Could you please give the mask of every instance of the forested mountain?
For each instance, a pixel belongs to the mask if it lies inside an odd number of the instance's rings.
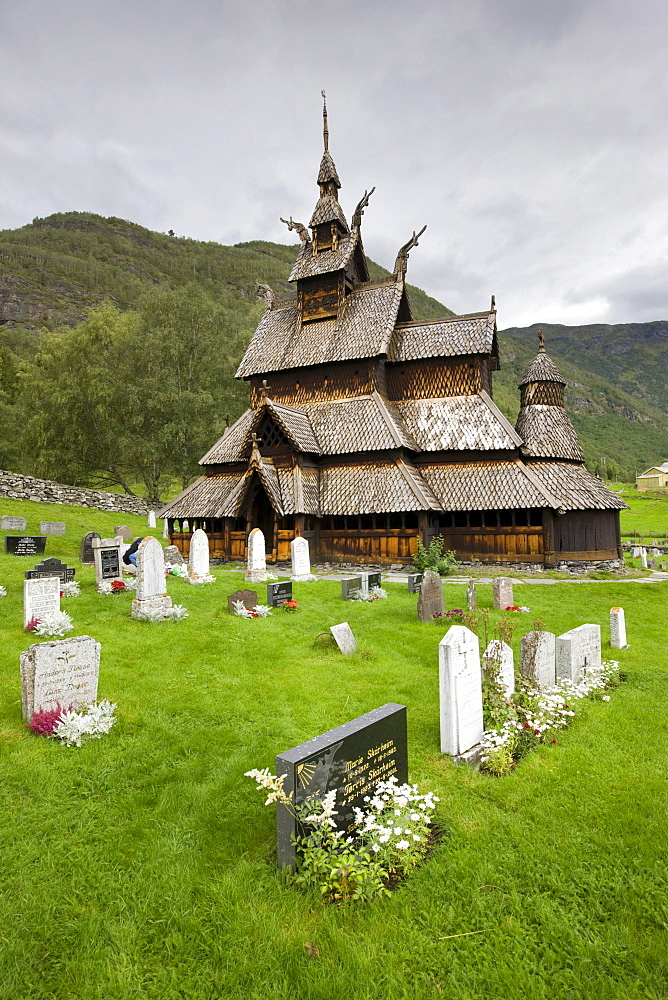
[[[170,477],[185,481],[197,471],[196,459],[246,404],[246,388],[231,377],[264,307],[255,296],[257,282],[271,284],[279,298],[291,293],[288,277],[298,246],[254,241],[230,247],[153,232],[131,222],[84,213],[65,212],[0,235],[0,466],[70,481],[129,484],[140,480],[149,492],[158,493]],[[668,458],[668,322],[612,326],[569,327],[544,325],[548,349],[567,381],[567,407],[582,441],[590,469],[631,479],[637,470]],[[501,332],[502,370],[494,375],[495,400],[513,422],[519,405],[516,386],[537,345],[537,326]],[[449,314],[448,308],[411,285],[407,286],[415,317],[423,319]],[[370,261],[372,279],[390,273]]]

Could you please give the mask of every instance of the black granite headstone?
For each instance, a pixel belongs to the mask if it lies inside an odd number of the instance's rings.
[[[378,572],[366,574],[367,580],[367,585],[368,591],[375,587],[381,587],[381,574],[382,573]]]
[[[410,574],[408,577],[408,591],[411,593],[419,593],[421,584],[423,579],[423,574]]]
[[[118,547],[100,548],[101,575],[103,580],[120,578],[122,574],[120,552]]]
[[[73,581],[75,574],[75,570],[69,567],[60,560],[54,557],[50,557],[42,561],[31,570],[26,571],[24,575],[26,579],[38,579],[52,577],[59,577],[62,584]]]
[[[337,790],[335,807],[337,828],[352,836],[355,831],[354,807],[364,808],[364,796],[371,794],[379,781],[395,776],[400,784],[408,781],[406,707],[395,703],[389,703],[281,754],[276,757],[276,775],[285,775],[283,789],[295,805],[322,798],[333,789]],[[279,868],[296,865],[296,850],[292,839],[297,830],[297,822],[286,806],[277,802],[277,862]]]
[[[348,578],[341,581],[342,597],[345,600],[351,600],[351,592],[355,590],[362,590],[362,579],[360,575],[356,577]]]
[[[96,532],[88,532],[82,539],[80,549],[80,562],[89,565],[94,565],[93,544],[93,539],[100,539],[100,535]]]
[[[4,540],[4,549],[5,553],[20,556],[31,556],[44,554],[46,542],[46,536],[13,536],[7,535]]]
[[[267,583],[267,604],[272,607],[277,607],[288,601],[292,600],[292,584],[290,581]]]

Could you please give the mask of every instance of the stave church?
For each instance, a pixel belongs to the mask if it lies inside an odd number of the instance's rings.
[[[578,437],[564,407],[565,382],[542,341],[519,386],[521,408],[514,428],[493,402],[492,373],[499,368],[495,302],[481,312],[426,321],[414,321],[405,285],[409,253],[418,244],[419,232],[399,249],[391,277],[371,282],[362,241],[362,218],[373,190],[364,194],[348,223],[339,201],[340,180],[330,151],[326,104],[323,109],[324,149],[317,178],[319,192],[309,226],[284,219],[301,241],[290,279],[296,293],[281,301],[265,286],[266,309],[236,373],[249,384],[250,406],[201,459],[202,475],[159,513],[168,520],[170,539],[187,556],[192,530],[202,527],[208,535],[212,560],[244,560],[249,531],[258,526],[265,534],[268,562],[288,560],[293,537],[307,537],[314,562],[410,565],[420,539],[426,547],[437,534],[460,561],[540,568],[575,569],[591,563],[608,569],[623,565],[618,514],[626,504],[586,469]]]

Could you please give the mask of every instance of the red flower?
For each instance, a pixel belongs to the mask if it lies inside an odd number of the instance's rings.
[[[554,739],[550,742],[553,744],[556,744],[557,743],[556,739]]]
[[[25,627],[25,632],[30,632],[34,631],[41,620],[40,618],[33,616],[28,622]]]

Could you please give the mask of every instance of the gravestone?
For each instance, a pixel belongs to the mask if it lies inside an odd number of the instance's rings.
[[[41,521],[39,524],[39,533],[45,535],[64,535],[66,532],[66,524],[63,522],[59,522]]]
[[[345,622],[340,624],[330,627],[330,631],[340,651],[345,655],[357,652],[357,642],[348,623]]]
[[[169,526],[168,519],[164,517],[163,522],[163,532],[162,536],[164,540],[169,538]]]
[[[653,558],[649,558],[648,561],[648,567],[652,569],[656,569],[657,561]]]
[[[439,644],[440,724],[441,752],[449,754],[457,763],[464,761],[474,763],[480,754],[479,746],[484,732],[482,694],[482,678],[478,637],[463,625],[452,625]]]
[[[632,558],[640,558],[641,551],[641,547],[635,545],[632,549]]]
[[[363,595],[367,596],[372,588],[381,586],[381,572],[374,572],[372,573],[365,573],[361,574],[362,587],[361,587]]]
[[[336,789],[335,816],[336,827],[346,835],[354,837],[357,826],[354,813],[355,808],[366,808],[364,798],[373,794],[378,783],[394,776],[401,785],[408,781],[406,708],[402,705],[390,703],[276,756],[276,773],[278,777],[284,776],[283,789],[293,804],[293,811],[277,802],[277,867],[295,866],[296,856],[293,838],[299,828],[293,813],[295,808],[312,800],[321,800],[328,793]]]
[[[288,581],[283,582],[267,583],[267,604],[272,607],[277,607],[288,601],[292,600],[292,583]]]
[[[169,545],[164,548],[163,556],[165,563],[172,565],[185,565],[185,560],[179,549],[174,545]]]
[[[56,577],[48,577],[40,579],[24,579],[24,629],[33,618],[43,619],[44,615],[60,611],[60,580]]]
[[[121,538],[125,542],[131,542],[134,536],[129,526],[125,525],[114,526],[114,535]]]
[[[0,530],[7,531],[12,531],[25,532],[27,524],[27,519],[23,517],[4,515],[0,520]]]
[[[94,539],[100,540],[100,535],[96,532],[91,531],[84,535],[81,542],[80,551],[80,562],[87,565],[93,565],[94,563],[93,543]]]
[[[13,536],[7,535],[4,539],[4,553],[19,556],[30,556],[41,555],[44,553],[46,544],[46,536]]]
[[[612,648],[620,649],[624,649],[628,648],[627,642],[624,610],[620,607],[615,607],[610,610],[610,644]]]
[[[514,665],[513,649],[506,643],[500,640],[492,640],[489,643],[483,655],[483,671],[486,663],[498,665],[499,671],[499,679],[508,698],[512,697],[515,688]]]
[[[316,578],[311,572],[309,549],[309,543],[307,539],[298,535],[290,542],[291,554],[291,579],[296,582],[313,582]]]
[[[423,575],[423,579],[420,587],[417,605],[417,611],[420,622],[428,622],[433,620],[434,615],[442,615],[444,610],[443,587],[441,577],[436,571],[426,570]]]
[[[664,561],[663,560],[660,564],[660,569],[663,571],[667,570],[666,569],[666,562]]]
[[[423,577],[422,572],[417,574],[410,574],[408,577],[408,592],[413,593],[419,592]]]
[[[196,582],[209,576],[209,543],[208,538],[204,530],[198,528],[193,533],[191,538],[188,563],[188,578],[190,582]]]
[[[585,676],[599,673],[601,665],[601,633],[600,626],[596,624],[584,624],[563,634],[556,639],[556,675],[558,680],[569,680],[575,684],[579,683]]]
[[[97,587],[104,581],[122,578],[121,544],[118,539],[113,538],[99,539],[93,539],[92,543]]]
[[[20,655],[23,718],[29,721],[36,710],[53,710],[60,704],[63,708],[96,701],[97,697],[100,656],[100,644],[88,635],[34,644]]]
[[[227,597],[228,606],[228,610],[230,613],[234,613],[234,602],[242,601],[244,605],[247,609],[252,610],[258,603],[258,596],[257,592],[249,590],[238,590]]]
[[[467,606],[468,610],[472,610],[477,606],[476,587],[472,579],[468,584],[466,596],[467,596]]]
[[[73,581],[75,574],[75,570],[69,567],[60,560],[54,557],[50,557],[38,564],[31,570],[26,571],[24,575],[27,580],[51,577],[58,577],[61,584]]]
[[[648,568],[647,555],[646,549],[642,547],[640,554],[642,568]]]
[[[505,610],[505,608],[514,606],[513,587],[513,583],[509,578],[503,577],[498,577],[493,580],[493,608]]]
[[[541,690],[553,687],[556,681],[555,676],[555,635],[547,631],[531,631],[521,638],[520,649],[520,671],[523,676],[534,680]]]
[[[147,517],[147,524],[149,528],[156,528],[156,516],[154,510],[149,510]]]
[[[341,581],[341,595],[343,600],[351,600],[355,591],[362,591],[362,576],[357,576],[355,577],[347,578]]]
[[[132,603],[131,617],[136,617],[140,612],[152,609],[166,610],[172,607],[172,601],[166,592],[163,551],[162,547],[157,538],[151,535],[144,537],[137,550],[137,575],[136,597]]]
[[[254,528],[250,533],[248,539],[248,558],[245,579],[248,582],[265,582],[268,576],[266,566],[265,540],[262,531],[258,528]]]

